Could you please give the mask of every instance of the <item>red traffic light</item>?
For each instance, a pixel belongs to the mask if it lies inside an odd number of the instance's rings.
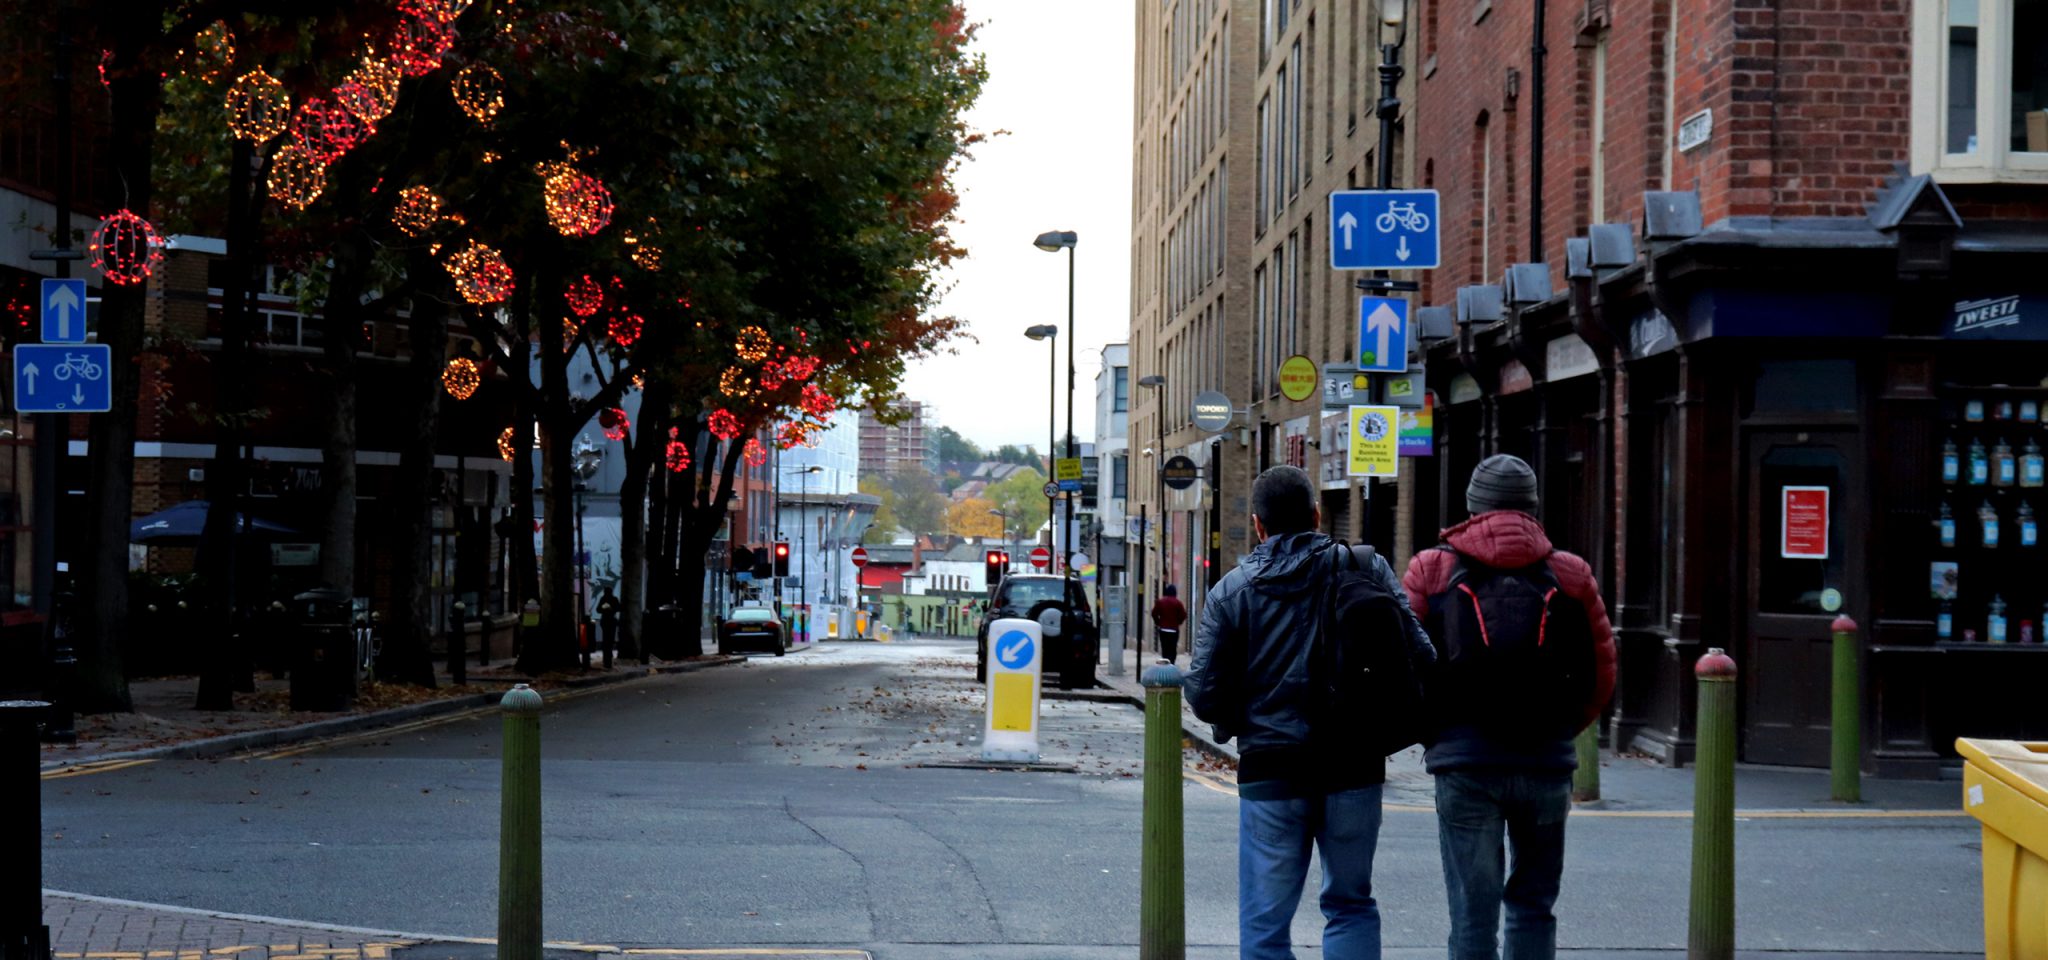
[[[776,543],[775,548],[776,556],[786,558],[790,552],[790,546],[786,543]]]

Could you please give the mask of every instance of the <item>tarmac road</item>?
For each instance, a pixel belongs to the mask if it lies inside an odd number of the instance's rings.
[[[620,945],[865,948],[883,960],[947,957],[1128,957],[1138,926],[1141,714],[1133,707],[1097,702],[1046,700],[1045,755],[1075,772],[1019,772],[920,766],[973,759],[981,718],[971,641],[926,640],[892,644],[846,643],[699,673],[652,678],[554,701],[544,715],[546,931],[549,939]],[[53,889],[239,913],[434,935],[489,937],[495,933],[498,720],[489,714],[238,761],[166,761],[44,783],[45,884]],[[1739,944],[1749,950],[1982,955],[1976,822],[1955,816],[1842,817],[1826,813],[1747,819],[1738,825]],[[1599,952],[1683,949],[1690,821],[1650,808],[1626,815],[1574,814],[1561,915],[1561,946]],[[1411,806],[1427,784],[1392,789],[1376,868],[1390,955],[1440,956],[1446,930],[1433,815]],[[1234,954],[1236,800],[1227,775],[1186,778],[1188,934],[1196,957]],[[1315,943],[1314,876],[1296,925],[1298,943]]]

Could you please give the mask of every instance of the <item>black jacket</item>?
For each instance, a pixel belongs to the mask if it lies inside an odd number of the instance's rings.
[[[1324,579],[1334,554],[1331,538],[1310,531],[1267,540],[1211,590],[1202,612],[1183,692],[1199,718],[1214,725],[1219,740],[1238,739],[1240,753],[1307,747],[1310,732],[1303,710],[1308,701],[1309,656]],[[1403,603],[1412,645],[1420,662],[1434,662],[1434,649],[1426,633]],[[1384,557],[1375,554],[1372,572],[1394,598],[1406,597],[1400,582]]]

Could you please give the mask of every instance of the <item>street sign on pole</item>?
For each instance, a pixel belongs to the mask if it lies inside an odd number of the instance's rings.
[[[78,344],[86,341],[86,284],[84,279],[43,278],[40,291],[41,340],[45,343],[59,343]]]
[[[1439,219],[1439,198],[1436,190],[1349,190],[1330,193],[1331,265],[1334,270],[1397,270],[1434,269],[1440,264]]]
[[[1369,399],[1370,376],[1362,372],[1353,364],[1325,364],[1322,369],[1323,387],[1323,406],[1325,410],[1343,409]]]
[[[1358,314],[1358,340],[1356,352],[1359,370],[1370,373],[1400,373],[1408,370],[1409,304],[1403,299],[1369,296],[1361,296]]]
[[[1348,414],[1349,447],[1348,476],[1397,477],[1399,468],[1398,435],[1399,408],[1387,406],[1352,406]]]
[[[1049,549],[1043,546],[1037,546],[1032,549],[1029,554],[1030,561],[1034,568],[1043,570],[1050,566],[1051,560],[1051,553]]]
[[[1175,490],[1184,490],[1194,485],[1200,477],[1199,469],[1193,460],[1184,455],[1176,455],[1168,460],[1162,468],[1162,480],[1165,485]]]
[[[868,553],[863,546],[857,546],[851,551],[850,558],[851,564],[858,569],[864,567],[868,561]]]
[[[1056,458],[1055,463],[1055,480],[1060,490],[1069,492],[1080,491],[1082,487],[1084,474],[1082,461],[1078,458]]]
[[[1041,488],[1042,495],[1049,499],[1056,497],[1061,492],[1061,488],[1058,482],[1049,480]]]
[[[15,347],[15,408],[19,413],[77,413],[108,412],[111,408],[111,350],[105,344],[20,344]]]
[[[1192,402],[1191,419],[1197,428],[1210,433],[1217,433],[1228,429],[1235,412],[1228,397],[1220,391],[1208,390],[1197,393]]]
[[[1293,355],[1281,364],[1278,379],[1283,396],[1292,401],[1305,401],[1316,393],[1319,369],[1307,356]]]

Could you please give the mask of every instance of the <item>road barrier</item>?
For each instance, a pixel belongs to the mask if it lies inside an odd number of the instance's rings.
[[[1171,661],[1159,660],[1140,675],[1146,691],[1146,706],[1141,877],[1140,960],[1184,960],[1186,950],[1183,815],[1181,673]]]
[[[25,798],[28,809],[8,818],[17,826],[5,830],[6,839],[0,842],[0,863],[12,864],[0,873],[0,960],[48,960],[50,953],[48,928],[42,923],[41,794],[40,767],[41,763],[40,724],[50,704],[41,701],[13,700],[0,702],[0,770],[12,771],[1,775],[19,778],[6,793]]]
[[[501,700],[502,726],[501,835],[497,960],[542,960],[542,937],[540,731],[541,696],[526,684],[517,684]]]
[[[1732,960],[1734,948],[1734,773],[1736,730],[1736,663],[1720,648],[1711,648],[1694,666],[1698,684],[1697,742],[1688,946],[1688,960]]]
[[[1597,718],[1575,738],[1575,746],[1577,766],[1573,774],[1572,787],[1572,799],[1581,802],[1598,801],[1601,796],[1599,756],[1599,722]]]
[[[1965,810],[1982,824],[1980,847],[1986,960],[2043,960],[2048,957],[2048,743],[1963,738],[1955,744],[1965,762],[1963,784]]]
[[[1857,623],[1844,614],[1832,622],[1833,648],[1831,707],[1831,796],[1834,801],[1852,803],[1860,802],[1861,702],[1858,678]]]

